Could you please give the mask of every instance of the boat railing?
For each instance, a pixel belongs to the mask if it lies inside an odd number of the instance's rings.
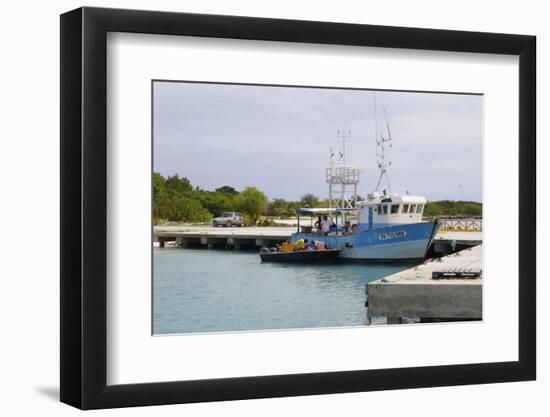
[[[437,219],[441,225],[441,231],[483,231],[483,219],[479,217],[452,217],[438,217]],[[423,220],[426,221],[432,221],[436,218],[424,217]]]

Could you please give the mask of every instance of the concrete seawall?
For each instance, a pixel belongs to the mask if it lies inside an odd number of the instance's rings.
[[[482,268],[482,244],[441,258],[430,261],[420,266],[368,283],[366,288],[368,296],[367,322],[371,324],[394,324],[406,322],[419,322],[462,320],[482,320],[482,285],[483,281]],[[454,278],[434,279],[431,275],[435,272],[454,272],[462,271],[479,272],[481,277],[473,278]]]

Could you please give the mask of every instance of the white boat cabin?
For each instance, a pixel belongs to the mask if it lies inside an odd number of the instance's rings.
[[[373,192],[368,194],[367,199],[356,203],[356,206],[359,210],[359,224],[368,224],[370,228],[384,225],[395,224],[417,223],[422,221],[422,216],[426,201],[425,197],[408,195],[401,195],[393,193],[385,193]]]
[[[427,201],[424,197],[391,193],[371,192],[366,200],[358,201],[355,208],[302,208],[298,210],[298,231],[306,234],[315,233],[316,227],[313,222],[318,218],[327,216],[331,225],[329,235],[338,235],[346,230],[347,223],[349,234],[393,225],[421,223],[424,209]],[[311,215],[309,225],[300,224],[300,217],[304,215]]]

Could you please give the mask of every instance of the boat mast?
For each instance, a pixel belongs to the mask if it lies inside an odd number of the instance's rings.
[[[343,132],[339,132],[341,131],[339,129],[337,132],[337,137],[342,140],[342,151],[340,154],[340,159],[343,163],[344,167],[346,164],[346,146],[345,148],[346,143],[346,139],[351,137],[351,129],[350,131],[349,129],[347,133]]]
[[[386,161],[386,143],[391,141],[392,139],[386,112],[384,105],[383,108],[384,115],[387,133],[387,137],[384,137],[383,128],[380,131],[380,136],[378,139],[377,114],[376,91],[374,94],[374,104],[375,126],[375,137],[377,148],[376,147],[377,164],[380,172],[375,191],[379,191],[382,180],[385,177],[388,192],[391,193],[391,187],[387,169],[391,165],[391,161]],[[392,147],[391,142],[388,147]]]

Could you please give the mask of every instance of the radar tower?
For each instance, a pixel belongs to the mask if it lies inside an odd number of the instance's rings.
[[[329,168],[326,169],[326,181],[329,186],[329,208],[354,208],[357,200],[357,185],[359,182],[359,178],[361,171],[359,167],[346,164],[346,140],[351,137],[351,129],[346,132],[337,130],[337,138],[342,140],[342,150],[338,154],[336,158],[331,146],[329,149]]]

